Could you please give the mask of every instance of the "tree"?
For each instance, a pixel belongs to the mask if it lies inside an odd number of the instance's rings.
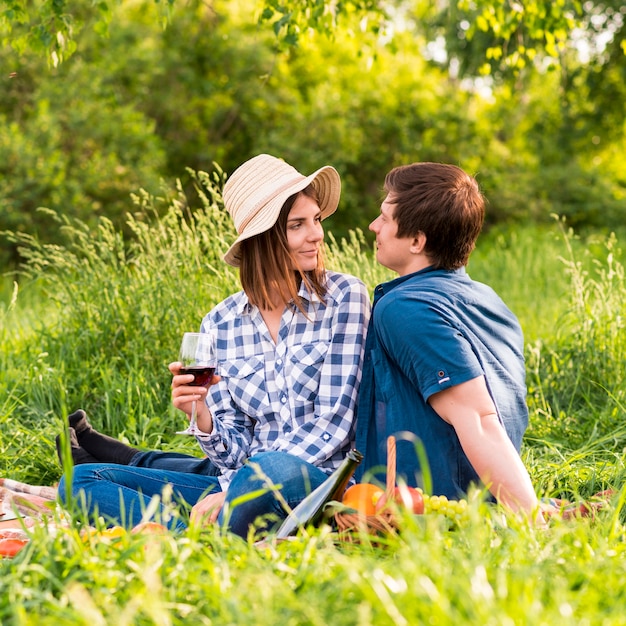
[[[186,168],[210,172],[216,162],[226,173],[251,156],[263,151],[282,156],[302,171],[311,171],[323,163],[333,163],[342,174],[342,209],[329,219],[328,228],[341,237],[354,227],[365,229],[378,209],[383,174],[392,166],[417,159],[456,163],[478,175],[490,201],[489,224],[516,219],[546,219],[551,212],[567,213],[572,224],[610,227],[621,224],[626,183],[624,110],[625,93],[624,56],[617,45],[619,17],[613,13],[614,37],[585,64],[574,46],[561,52],[558,71],[549,72],[535,60],[519,67],[493,65],[490,71],[491,98],[485,98],[476,88],[491,41],[486,31],[474,32],[472,41],[446,30],[446,24],[465,19],[456,4],[448,13],[432,3],[398,5],[388,33],[360,30],[358,5],[325,25],[326,37],[308,33],[290,45],[257,22],[257,17],[272,22],[270,13],[254,15],[243,3],[207,4],[206,0],[191,0],[174,8],[162,2],[108,0],[111,13],[103,13],[105,5],[84,5],[79,16],[82,29],[73,31],[75,50],[71,59],[45,71],[46,58],[27,49],[21,56],[8,46],[0,47],[0,67],[18,67],[16,77],[0,74],[0,230],[21,230],[55,240],[62,235],[40,206],[90,222],[100,214],[121,225],[132,206],[128,196],[140,187],[155,194],[178,178],[193,203],[195,185]],[[306,1],[298,1],[293,20],[304,19]],[[103,16],[112,24],[105,40],[99,29]],[[166,29],[159,25],[171,9]],[[286,27],[274,21],[280,37]],[[296,31],[301,36],[314,20]]]
[[[404,13],[436,19],[438,25],[444,32],[451,54],[456,57],[461,50],[472,52],[462,57],[474,59],[473,71],[483,72],[519,69],[540,56],[557,61],[570,42],[594,48],[601,39],[608,39],[616,49],[626,54],[625,17],[622,0],[608,0],[584,2],[577,0],[460,0],[433,4],[419,0],[412,2],[384,2],[380,0],[346,0],[339,2],[328,0],[257,0],[258,22],[270,25],[281,45],[296,46],[301,33],[311,30],[331,35],[342,20],[358,17],[365,28],[377,33],[394,24],[394,17]],[[75,33],[86,26],[106,33],[111,17],[111,8],[124,0],[102,0],[87,6],[69,7],[66,0],[0,0],[0,37],[18,50],[30,49],[47,54],[52,64],[57,64],[75,51]],[[165,24],[177,5],[176,0],[152,0],[159,9],[159,19]],[[211,4],[217,12],[219,2]]]
[[[178,177],[193,203],[194,185],[185,168],[210,172],[216,162],[228,173],[256,152],[278,154],[303,171],[312,171],[324,163],[332,163],[341,171],[343,181],[342,208],[327,224],[339,238],[355,227],[366,229],[379,205],[382,174],[396,164],[416,157],[457,162],[475,170],[489,140],[489,129],[477,123],[471,94],[458,88],[441,68],[431,66],[420,55],[422,40],[407,33],[396,38],[395,51],[379,49],[375,64],[364,51],[363,41],[340,29],[332,40],[304,38],[298,46],[277,54],[272,33],[236,16],[217,17],[202,0],[195,0],[173,16],[166,30],[159,29],[152,6],[137,3],[115,8],[115,24],[104,47],[99,36],[87,29],[77,35],[78,48],[70,61],[45,71],[45,59],[31,55],[21,60],[16,78],[0,77],[0,204],[0,228],[35,233],[46,240],[58,241],[62,234],[42,207],[78,218],[90,225],[102,214],[121,227],[132,205],[128,194],[140,188],[160,194],[159,178],[170,184]],[[12,51],[0,48],[0,66],[6,65]]]

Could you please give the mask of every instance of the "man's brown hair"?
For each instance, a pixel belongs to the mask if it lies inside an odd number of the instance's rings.
[[[394,206],[394,217],[398,226],[397,237],[412,237],[421,232],[426,236],[425,252],[435,267],[450,270],[457,269],[467,264],[483,225],[485,209],[485,200],[475,179],[458,167],[447,164],[421,162],[395,168],[388,173],[385,180],[385,189],[389,195],[389,200]]]

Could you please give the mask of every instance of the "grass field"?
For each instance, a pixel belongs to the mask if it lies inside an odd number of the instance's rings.
[[[52,533],[36,528],[29,544],[16,559],[0,561],[0,621],[1,625],[200,624],[334,625],[427,624],[625,624],[626,569],[623,500],[626,398],[625,351],[626,290],[619,238],[598,235],[579,240],[558,221],[549,229],[527,227],[483,234],[469,266],[470,275],[493,286],[521,319],[525,334],[531,422],[522,453],[540,497],[586,498],[609,487],[618,494],[594,520],[553,521],[547,529],[534,529],[473,498],[466,518],[452,528],[442,515],[403,518],[402,533],[379,544],[342,542],[326,527],[277,545],[256,546],[212,529],[191,528],[185,535],[126,535],[116,540],[82,539],[79,516],[69,528]],[[104,220],[96,232],[58,218],[70,242],[64,247],[43,247],[29,237],[20,237],[29,261],[16,286],[5,280],[0,309],[0,474],[35,484],[53,484],[61,474],[54,450],[54,439],[69,412],[83,406],[97,427],[136,446],[197,452],[194,442],[173,435],[184,419],[169,405],[170,377],[166,364],[175,358],[182,331],[196,328],[205,312],[238,286],[236,273],[220,260],[232,232],[208,186],[203,211],[190,220],[182,197],[174,197],[168,216],[156,224],[149,217],[153,198],[138,198],[139,215],[130,219],[135,239],[127,242]],[[328,266],[359,275],[371,287],[390,276],[373,262],[370,249],[356,233],[351,241],[329,241]]]

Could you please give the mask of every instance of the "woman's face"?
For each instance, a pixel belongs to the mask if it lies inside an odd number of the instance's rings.
[[[288,215],[286,227],[287,241],[289,250],[297,262],[302,271],[314,271],[317,267],[318,257],[325,233],[321,224],[321,211],[315,199],[300,193],[297,197]]]

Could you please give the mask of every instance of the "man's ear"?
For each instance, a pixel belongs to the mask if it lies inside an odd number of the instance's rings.
[[[426,237],[423,232],[419,231],[412,240],[410,248],[410,252],[417,255],[423,253],[425,248],[426,242]]]

